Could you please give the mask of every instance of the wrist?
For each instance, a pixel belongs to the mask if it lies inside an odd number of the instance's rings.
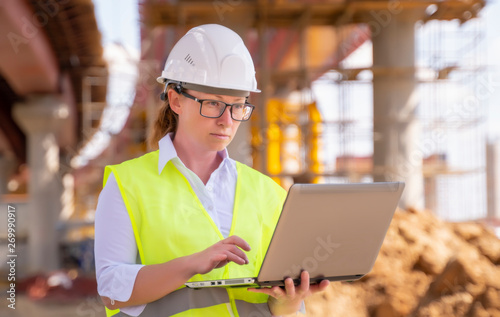
[[[198,270],[198,266],[196,264],[195,257],[197,253],[179,258],[182,262],[181,264],[185,269],[185,277],[187,280],[191,279],[194,275],[199,274]]]

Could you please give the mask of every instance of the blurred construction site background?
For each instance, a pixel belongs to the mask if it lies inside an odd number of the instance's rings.
[[[287,189],[292,183],[406,181],[406,189],[379,262],[372,275],[358,283],[333,285],[325,296],[312,299],[308,307],[309,316],[500,316],[500,284],[500,246],[500,190],[500,4],[483,0],[158,0],[0,0],[0,265],[0,316],[105,316],[97,294],[94,274],[93,223],[104,167],[147,153],[145,138],[160,102],[161,87],[156,82],[171,48],[187,30],[199,24],[216,23],[230,27],[242,36],[256,63],[258,86],[263,92],[250,97],[256,109],[250,122],[243,124],[229,149],[230,156],[270,176]],[[397,281],[386,282],[388,268],[398,261],[401,277]]]

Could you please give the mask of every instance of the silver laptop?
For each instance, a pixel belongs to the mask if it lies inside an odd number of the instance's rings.
[[[329,184],[295,184],[290,188],[281,214],[258,276],[242,278],[192,282],[184,283],[189,288],[218,287],[249,287],[284,286],[284,278],[291,277],[296,285],[300,284],[300,274],[303,269],[310,273],[310,283],[314,284],[326,279],[333,281],[350,281],[359,279],[371,271],[380,249],[404,188],[404,182],[380,182],[374,183]]]

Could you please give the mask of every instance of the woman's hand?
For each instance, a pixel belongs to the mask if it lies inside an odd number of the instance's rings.
[[[224,266],[231,261],[241,265],[250,263],[244,251],[250,251],[250,247],[246,241],[237,236],[231,236],[218,242],[206,249],[190,256],[190,260],[196,274],[205,274],[216,268],[219,268]]]
[[[324,280],[315,285],[310,285],[309,280],[309,274],[306,270],[301,273],[301,284],[296,288],[291,278],[285,279],[285,289],[278,286],[275,286],[271,288],[262,288],[258,289],[252,288],[248,289],[249,291],[267,294],[269,297],[268,303],[270,310],[273,315],[286,315],[294,313],[298,311],[304,299],[312,294],[323,291],[329,286],[329,280]]]

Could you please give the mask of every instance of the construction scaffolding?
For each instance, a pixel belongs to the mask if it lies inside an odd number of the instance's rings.
[[[331,70],[314,83],[314,90],[318,97],[319,107],[325,118],[325,152],[325,181],[332,182],[353,182],[372,181],[373,164],[372,160],[373,148],[373,99],[372,74],[369,68],[372,63],[372,56],[371,41],[367,42],[351,55],[340,63],[339,68]],[[342,28],[338,28],[339,35],[344,38],[347,36]],[[321,96],[326,89],[328,95],[321,97]]]
[[[482,19],[474,19],[462,24],[457,21],[431,21],[419,26],[418,47],[418,63],[421,73],[419,115],[422,127],[421,149],[428,164],[424,164],[426,207],[432,210],[444,220],[459,221],[483,218],[486,216],[485,146],[486,142],[486,102],[492,92],[487,79],[487,71],[485,67],[484,28]]]

